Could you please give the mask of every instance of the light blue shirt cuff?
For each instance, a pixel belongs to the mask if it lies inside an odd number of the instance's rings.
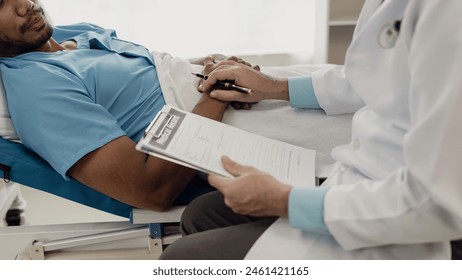
[[[312,77],[308,76],[302,76],[300,77],[293,77],[288,79],[290,104],[294,108],[316,109],[320,108],[319,104],[314,93],[314,89],[312,79]]]
[[[289,198],[289,221],[292,227],[311,232],[322,234],[331,235],[324,221],[324,198],[328,188],[322,187],[306,187],[304,188],[293,188],[290,193]]]

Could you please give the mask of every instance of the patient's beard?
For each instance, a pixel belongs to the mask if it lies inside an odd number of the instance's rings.
[[[40,32],[39,36],[34,39],[30,41],[26,41],[22,40],[20,41],[11,39],[7,36],[2,36],[0,33],[0,46],[1,54],[5,56],[15,56],[20,55],[26,53],[35,51],[41,48],[50,39],[53,32],[53,28],[47,23],[43,30]]]

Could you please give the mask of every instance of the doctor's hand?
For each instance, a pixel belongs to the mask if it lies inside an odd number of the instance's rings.
[[[239,164],[224,156],[222,159],[222,163],[225,169],[232,174],[235,178],[226,178],[219,175],[210,174],[208,178],[209,183],[222,193],[225,198],[225,204],[235,212],[239,214],[257,216],[271,216],[288,217],[288,200],[290,191],[292,187],[280,182],[270,175],[260,171],[255,168]]]
[[[266,99],[289,100],[288,85],[288,80],[275,78],[262,73],[258,70],[252,68],[241,64],[231,63],[221,64],[208,74],[207,80],[203,81],[200,90],[209,94],[214,98],[224,101],[257,102]],[[239,91],[226,89],[225,90],[215,88],[214,85],[219,81],[232,81],[237,85],[251,89],[251,94],[246,94]]]

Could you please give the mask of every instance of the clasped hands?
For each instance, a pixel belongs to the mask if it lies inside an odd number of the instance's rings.
[[[223,55],[219,54],[215,54],[206,57],[196,62],[196,63],[204,65],[203,75],[207,76],[207,79],[211,73],[218,69],[222,69],[231,66],[243,66],[258,72],[260,71],[260,67],[257,65],[254,66],[248,62],[241,58],[235,56],[227,57]],[[223,90],[228,95],[232,95],[226,99],[217,98],[217,88],[212,86],[219,80],[215,80],[213,84],[206,83],[205,91],[204,88],[204,84],[205,80],[203,78],[199,83],[197,90],[205,94],[211,94],[211,97],[227,102],[234,108],[238,110],[241,109],[248,110],[258,101],[253,101],[237,100],[243,97],[241,92],[230,90]],[[237,83],[233,80],[236,85],[240,85]],[[230,79],[224,79],[221,81],[228,80]]]

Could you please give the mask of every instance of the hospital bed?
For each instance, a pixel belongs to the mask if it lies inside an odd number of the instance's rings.
[[[156,259],[161,253],[163,248],[178,238],[178,224],[184,206],[175,207],[169,211],[160,213],[140,210],[110,198],[74,180],[66,181],[41,158],[17,141],[0,138],[0,178],[4,179],[4,188],[9,189],[12,196],[17,195],[18,183],[109,213],[125,218],[125,222],[110,222],[39,226],[28,226],[0,228],[0,244],[5,255],[5,245],[14,245],[7,258],[33,259],[80,258],[90,259],[99,258],[131,259],[150,258]],[[294,110],[285,102],[262,102],[249,111],[237,111],[230,109],[225,113],[224,122],[272,138],[317,150],[317,166],[322,167],[331,163],[330,150],[334,145],[349,142],[351,115],[327,117],[321,110]],[[153,54],[156,60],[156,66],[160,73],[159,77],[167,103],[188,111],[196,102],[199,95],[196,90],[197,80],[189,73],[202,71],[185,60],[170,57],[165,54]],[[266,69],[269,74],[284,76],[299,75],[311,70],[301,66],[285,68]],[[0,93],[0,112],[3,105],[3,118],[0,122],[12,122],[9,118],[4,95]],[[261,126],[262,122],[275,124],[272,126]],[[336,137],[331,137],[331,130],[336,130]],[[191,92],[190,97],[185,98],[185,92]],[[16,135],[8,135],[14,139]],[[318,173],[323,172],[321,167]]]
[[[24,217],[22,216],[22,212],[24,208],[24,205],[18,205],[22,202],[20,194],[20,189],[16,187],[8,185],[3,182],[0,182],[0,216],[2,220],[0,225],[9,226],[19,225],[24,224]]]
[[[3,84],[0,76],[0,144],[0,217],[2,221],[0,225],[0,236],[1,258],[8,259],[47,259],[51,258],[70,259],[157,259],[162,252],[163,247],[172,242],[179,237],[178,225],[184,206],[177,206],[166,212],[143,211],[113,199],[94,190],[74,180],[66,181],[45,161],[18,141],[6,106]],[[20,185],[23,185],[108,213],[121,217],[121,222],[86,223],[58,225],[28,226],[23,213],[26,207],[20,195]],[[23,225],[18,227],[5,227],[8,225]]]
[[[112,259],[129,259],[133,258],[140,259],[151,258],[156,259],[162,252],[163,246],[172,242],[178,237],[178,223],[184,207],[178,206],[169,211],[161,213],[139,210],[105,196],[74,180],[68,181],[64,180],[44,161],[21,144],[12,142],[4,139],[0,139],[0,161],[3,167],[0,177],[4,179],[1,183],[2,217],[19,196],[20,183],[102,211],[126,218],[126,222],[93,223],[46,226],[31,226],[7,227],[0,228],[0,244],[2,248],[2,255],[8,258],[35,259],[61,258],[68,259],[93,259],[97,258]]]

